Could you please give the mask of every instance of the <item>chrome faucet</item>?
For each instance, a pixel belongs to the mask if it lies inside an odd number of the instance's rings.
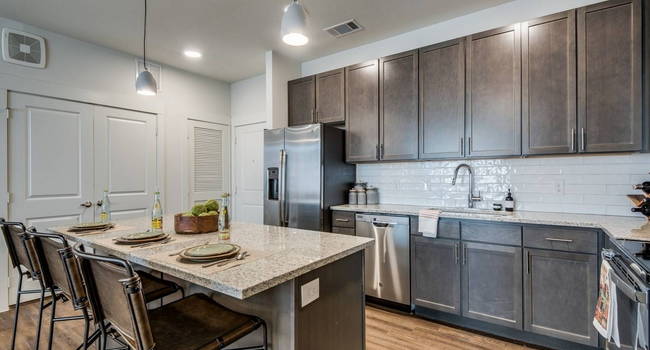
[[[480,191],[478,191],[478,195],[474,196],[474,177],[473,172],[471,168],[468,164],[462,163],[455,168],[454,175],[452,182],[452,185],[455,185],[458,175],[460,168],[467,168],[469,176],[469,183],[468,204],[468,208],[474,208],[474,201],[481,201]]]

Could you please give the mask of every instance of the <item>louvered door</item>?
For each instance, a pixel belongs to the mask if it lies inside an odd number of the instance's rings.
[[[199,121],[190,121],[189,134],[190,160],[190,190],[189,199],[190,205],[210,199],[215,199],[220,198],[223,193],[230,192],[229,160],[229,130],[227,126]]]

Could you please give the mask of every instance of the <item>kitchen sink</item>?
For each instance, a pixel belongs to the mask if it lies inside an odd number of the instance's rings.
[[[444,213],[445,212],[449,213],[470,214],[492,215],[499,216],[508,216],[513,214],[513,212],[501,211],[497,211],[485,209],[469,208],[431,208],[433,209],[440,210]]]

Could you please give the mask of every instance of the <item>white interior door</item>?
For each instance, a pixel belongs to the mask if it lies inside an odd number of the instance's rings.
[[[93,110],[91,105],[16,93],[9,93],[9,107],[11,111],[9,122],[9,188],[11,199],[9,206],[9,220],[22,222],[29,226],[33,225],[39,230],[44,230],[48,227],[66,225],[93,220],[93,209],[92,204],[87,207],[81,205],[93,202]],[[11,283],[10,297],[13,304],[15,297],[15,283]],[[16,276],[13,272],[10,276],[14,280]]]
[[[105,107],[95,107],[94,130],[94,151],[95,177],[94,185],[95,202],[101,199],[104,190],[108,188],[113,220],[146,216],[153,201],[153,195],[157,188],[156,135],[156,115]]]
[[[223,193],[230,192],[230,185],[229,174],[230,170],[229,143],[229,128],[223,125],[211,123],[189,120],[188,137],[190,153],[190,186],[189,201],[191,205],[211,199],[219,199]]]
[[[257,123],[248,125],[238,126],[234,128],[235,138],[233,168],[234,208],[233,215],[233,219],[237,221],[263,224],[263,192],[264,178],[263,174],[264,170],[263,158],[264,146],[264,129],[265,123]]]

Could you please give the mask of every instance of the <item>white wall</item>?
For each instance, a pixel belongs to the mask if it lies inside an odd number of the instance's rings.
[[[300,64],[288,58],[282,56],[272,51],[266,51],[266,92],[267,128],[271,129],[285,127],[288,125],[288,100],[287,81],[300,77]]]
[[[163,181],[160,186],[168,212],[181,211],[186,204],[181,195],[187,192],[186,166],[178,166],[186,163],[187,159],[185,120],[189,118],[228,125],[230,124],[230,87],[227,83],[208,78],[167,66],[163,66],[162,81],[162,92],[156,97],[141,96],[135,93],[135,57],[127,54],[88,43],[0,17],[0,26],[13,28],[44,36],[46,40],[48,59],[46,69],[42,70],[24,67],[0,61],[0,88],[33,93],[160,114],[159,139],[162,143],[161,175]]]
[[[163,65],[162,91],[157,97],[145,97],[135,93],[135,57],[127,54],[88,43],[0,17],[0,27],[8,27],[40,35],[46,38],[48,59],[46,69],[33,69],[0,61],[0,93],[4,89],[38,94],[159,114],[159,184],[167,212],[179,212],[187,206],[186,194],[189,186],[186,118],[230,125],[230,88],[229,84]],[[6,308],[7,297],[5,291],[8,266],[6,256],[0,253],[0,312]],[[7,211],[5,202],[0,200],[0,216],[5,216]],[[6,182],[7,169],[0,169],[0,182]],[[0,166],[7,168],[2,162],[4,157],[0,157]],[[0,132],[0,142],[6,143],[3,137]]]
[[[242,80],[232,83],[230,87],[231,103],[231,122],[233,126],[257,123],[266,121],[266,75],[262,74],[257,76]]]
[[[302,63],[302,75],[306,76],[342,67],[385,56],[418,48],[456,38],[550,14],[599,2],[603,0],[516,0],[510,2],[416,30],[326,56]]]

